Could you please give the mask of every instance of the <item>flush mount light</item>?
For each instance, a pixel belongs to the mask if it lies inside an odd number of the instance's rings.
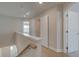
[[[25,14],[29,16],[30,14],[30,12],[28,12]]]
[[[13,46],[11,46],[10,49],[13,50]]]
[[[30,14],[30,12],[26,12],[28,13],[25,13],[24,17],[31,15]]]
[[[26,17],[26,15],[23,16]]]
[[[43,2],[39,2],[39,4],[43,4]]]

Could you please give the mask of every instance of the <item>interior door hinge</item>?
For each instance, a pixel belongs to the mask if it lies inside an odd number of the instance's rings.
[[[66,48],[68,51],[68,46]]]
[[[68,17],[68,14],[65,15]]]
[[[65,32],[68,33],[68,30]]]

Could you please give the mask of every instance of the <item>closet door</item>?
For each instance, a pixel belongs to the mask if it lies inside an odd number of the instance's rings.
[[[42,42],[41,42],[43,46],[48,47],[48,16],[45,16],[41,17],[40,24],[41,22],[41,34]]]

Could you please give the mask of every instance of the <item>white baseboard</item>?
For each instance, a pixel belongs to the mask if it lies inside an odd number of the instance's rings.
[[[64,50],[62,49],[58,49],[50,47],[49,48],[50,49],[56,52],[64,52]],[[42,45],[42,46],[47,48],[49,47],[47,47]]]
[[[57,49],[56,52],[64,52],[63,49]]]
[[[52,50],[56,52],[64,52],[63,49],[62,49],[50,48]]]

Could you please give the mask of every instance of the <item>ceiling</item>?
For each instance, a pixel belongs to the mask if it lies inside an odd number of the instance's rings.
[[[19,18],[30,18],[34,17],[38,15],[44,11],[50,8],[56,6],[54,5],[62,4],[59,2],[43,2],[43,4],[39,4],[38,2],[0,2],[0,15],[12,17]],[[26,15],[27,14],[29,15]]]

